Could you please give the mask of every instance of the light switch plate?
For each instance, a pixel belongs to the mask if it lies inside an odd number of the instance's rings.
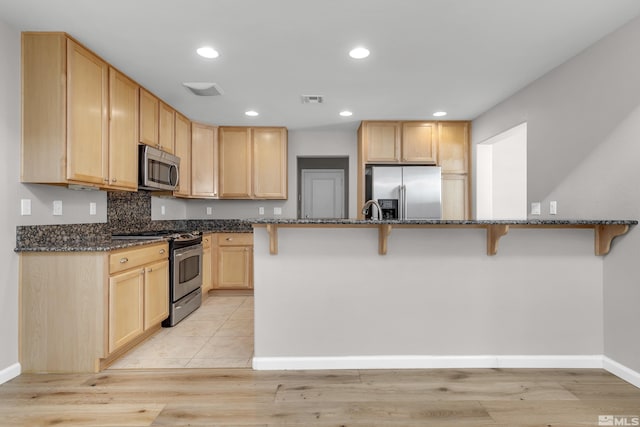
[[[274,215],[282,215],[282,208],[280,207],[274,207],[274,211],[273,209]]]
[[[53,215],[57,216],[61,216],[62,214],[62,209],[63,205],[61,200],[56,200],[54,201],[53,202]]]
[[[165,215],[166,213],[166,209],[164,205],[161,205],[161,215]]]
[[[21,199],[21,215],[25,216],[26,215],[31,215],[31,200],[29,199]]]
[[[90,202],[89,205],[89,214],[92,215],[96,215],[97,213],[97,207],[96,202]]]
[[[550,215],[556,215],[557,213],[557,201],[550,201],[549,211]]]
[[[212,215],[213,209],[212,207],[208,206],[206,208],[206,214],[208,215]]]
[[[264,207],[259,207],[259,215],[264,215],[265,213]]]

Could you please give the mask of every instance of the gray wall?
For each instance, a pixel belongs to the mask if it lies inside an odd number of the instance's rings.
[[[16,226],[18,222],[18,212],[19,200],[18,196],[20,137],[20,33],[0,21],[0,88],[0,156],[3,160],[4,185],[0,186],[0,197],[2,204],[0,211],[0,253],[0,269],[2,276],[0,283],[0,383],[7,379],[7,375],[15,375],[18,361],[18,256],[14,253]]]
[[[473,123],[473,142],[478,143],[525,120],[528,125],[528,202],[541,201],[543,214],[548,211],[548,200],[558,200],[558,217],[583,218],[615,218],[638,219],[640,212],[640,166],[640,57],[637,53],[637,44],[640,39],[640,18],[631,22],[479,117]],[[604,259],[604,317],[605,355],[636,371],[640,371],[640,342],[637,338],[637,328],[640,323],[640,268],[636,254],[640,252],[640,230],[636,227],[626,236],[615,242],[612,253]]]
[[[522,356],[530,363],[538,356],[550,356],[551,367],[566,355],[574,363],[582,357],[603,354],[602,305],[602,258],[593,255],[593,233],[589,230],[511,230],[501,241],[497,256],[486,256],[486,232],[479,229],[393,229],[389,237],[387,255],[378,256],[378,231],[372,228],[279,228],[278,233],[278,255],[269,255],[269,239],[265,227],[260,227],[254,233],[255,298],[255,357],[260,358],[327,358],[320,367],[327,368],[328,359],[367,356],[380,368],[386,356],[400,360],[406,356],[443,357]]]

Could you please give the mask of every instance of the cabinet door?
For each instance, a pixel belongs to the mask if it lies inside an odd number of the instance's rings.
[[[436,164],[436,159],[437,148],[436,139],[436,123],[414,122],[407,122],[402,124],[402,162],[412,162],[424,164]]]
[[[107,138],[108,128],[108,65],[98,57],[71,40],[67,40],[67,179],[78,183],[104,185],[108,179],[107,158],[108,142]]]
[[[225,128],[221,127],[219,132],[220,178],[220,194],[221,198],[241,199],[248,199],[252,197],[251,150],[251,128]]]
[[[175,119],[175,155],[180,158],[179,180],[178,189],[173,195],[186,197],[190,196],[191,190],[191,123],[188,118],[176,112]]]
[[[253,128],[253,193],[254,197],[262,199],[287,199],[287,189],[288,183],[287,176],[288,172],[287,167],[287,136],[286,129],[280,128]]]
[[[159,147],[159,99],[149,92],[142,88],[140,88],[139,115],[139,142],[157,148]]]
[[[137,160],[138,133],[139,89],[137,84],[115,69],[109,68],[109,75],[109,183],[109,187],[121,189],[137,190],[138,167]]]
[[[367,122],[364,129],[365,147],[365,163],[374,163],[397,162],[400,160],[400,124],[397,122]]]
[[[202,286],[201,288],[204,296],[206,296],[208,291],[212,288],[212,235],[209,233],[203,235],[203,249],[202,266],[203,270],[202,281]]]
[[[468,122],[440,122],[438,125],[438,159],[439,157],[438,165],[442,167],[442,173],[454,173],[461,174],[468,173],[469,155],[469,126]]]
[[[191,178],[191,196],[213,198],[218,196],[218,149],[217,128],[192,122],[192,140],[191,167],[192,171]]]
[[[159,106],[159,131],[158,140],[159,148],[165,152],[174,153],[175,151],[175,110],[168,105],[160,101]]]
[[[468,176],[464,174],[442,174],[442,220],[464,220],[469,218]]]
[[[144,307],[144,331],[158,324],[168,317],[169,313],[169,273],[168,260],[156,263],[145,266]]]
[[[110,277],[109,281],[108,334],[108,343],[109,353],[111,353],[129,342],[144,331],[143,318],[144,278],[144,270],[140,268],[116,275]]]
[[[251,247],[245,246],[218,246],[218,276],[217,287],[229,289],[250,289],[252,285],[251,274]]]

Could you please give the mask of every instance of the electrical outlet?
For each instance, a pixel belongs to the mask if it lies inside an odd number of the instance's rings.
[[[550,201],[549,210],[550,215],[556,215],[557,213],[557,201]]]
[[[53,215],[57,216],[61,216],[63,214],[62,211],[63,205],[62,201],[58,200],[54,200],[56,201],[53,201]]]
[[[97,207],[96,202],[90,202],[89,205],[89,214],[92,215],[96,215],[97,213]]]
[[[206,215],[212,215],[213,209],[212,207],[208,206],[206,208]]]
[[[166,213],[166,209],[164,205],[161,205],[161,215],[165,215]]]
[[[31,215],[31,200],[29,199],[21,199],[21,215],[25,216],[26,215]]]
[[[274,213],[274,215],[282,215],[282,208],[280,207],[274,207],[273,211]]]
[[[263,215],[265,214],[265,210],[264,207],[259,207],[259,215]]]
[[[541,203],[539,202],[535,202],[531,203],[531,215],[541,215]]]

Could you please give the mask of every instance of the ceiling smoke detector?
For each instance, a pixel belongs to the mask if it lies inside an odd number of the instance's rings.
[[[182,84],[195,95],[200,96],[218,96],[224,93],[222,89],[215,83],[207,82],[186,82]]]
[[[304,104],[320,104],[324,102],[324,99],[322,95],[302,95],[301,97],[303,105]]]

